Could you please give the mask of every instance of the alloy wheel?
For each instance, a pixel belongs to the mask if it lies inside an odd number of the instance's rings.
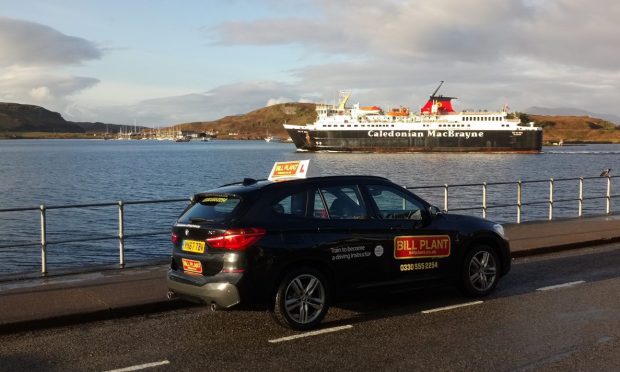
[[[325,288],[320,279],[313,275],[309,274],[302,274],[295,277],[291,280],[286,288],[284,296],[284,304],[286,313],[291,319],[300,324],[307,324],[312,322],[320,316],[326,303],[326,293]]]
[[[497,276],[497,263],[495,257],[489,252],[485,250],[482,250],[473,255],[469,263],[468,273],[471,286],[479,292],[484,292],[490,289],[495,283]]]

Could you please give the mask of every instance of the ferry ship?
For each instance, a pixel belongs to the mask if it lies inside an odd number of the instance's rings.
[[[418,113],[412,113],[406,106],[385,111],[377,106],[362,107],[357,103],[350,108],[345,106],[352,93],[341,91],[339,105],[330,105],[320,104],[316,106],[317,116],[316,122],[308,125],[283,125],[299,151],[385,152],[491,152],[536,153],[541,152],[543,135],[542,128],[535,127],[533,122],[522,124],[514,113],[509,113],[506,106],[497,112],[479,111],[454,111],[451,101],[456,98],[436,94],[443,84],[443,80]]]

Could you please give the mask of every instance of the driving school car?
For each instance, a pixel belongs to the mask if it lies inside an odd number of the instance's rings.
[[[342,295],[357,290],[373,288],[407,288],[444,280],[457,284],[467,295],[484,296],[490,293],[510,268],[510,250],[501,225],[480,218],[442,213],[436,208],[409,191],[384,178],[372,176],[335,176],[298,179],[284,182],[258,181],[249,179],[195,195],[191,203],[177,220],[172,231],[172,258],[167,280],[170,294],[227,309],[241,302],[267,303],[277,321],[298,331],[316,327],[325,316],[331,304]]]

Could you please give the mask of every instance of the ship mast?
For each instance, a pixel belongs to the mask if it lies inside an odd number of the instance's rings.
[[[339,92],[339,105],[337,110],[339,111],[343,111],[347,108],[345,106],[347,102],[351,95],[351,91],[347,91],[344,90],[340,91]]]
[[[432,114],[430,115],[454,113],[454,111],[452,107],[451,100],[457,97],[448,97],[441,95],[436,95],[439,90],[443,85],[444,81],[440,81],[438,86],[431,95],[429,99],[425,105],[421,108],[420,113],[423,114]]]
[[[431,96],[432,97],[430,98],[435,97],[435,95],[439,90],[443,84],[444,82],[445,81],[440,81],[440,84],[439,85],[432,94]]]

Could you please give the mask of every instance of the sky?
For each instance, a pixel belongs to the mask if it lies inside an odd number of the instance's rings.
[[[350,102],[387,108],[402,105],[418,110],[441,81],[445,81],[439,93],[456,97],[455,108],[496,110],[507,104],[514,110],[523,110],[532,106],[573,108],[620,116],[620,2],[611,0],[588,2],[581,0],[294,0],[205,0],[201,1],[93,0],[0,0],[0,101],[39,105],[62,114],[66,120],[165,126],[183,122],[212,120],[283,102],[334,102],[339,90],[353,91]]]

